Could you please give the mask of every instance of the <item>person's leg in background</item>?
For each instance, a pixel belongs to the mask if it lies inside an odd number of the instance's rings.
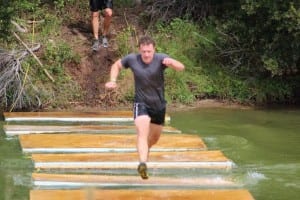
[[[105,7],[103,15],[104,15],[103,29],[102,42],[103,47],[108,47],[108,41],[107,36],[109,32],[110,25],[112,20],[113,10],[112,11],[113,5],[112,0],[107,0],[105,3]]]
[[[91,17],[91,21],[93,36],[93,41],[92,48],[94,51],[98,51],[99,49],[99,16],[99,11],[100,7],[99,2],[98,0],[90,0],[90,5]]]

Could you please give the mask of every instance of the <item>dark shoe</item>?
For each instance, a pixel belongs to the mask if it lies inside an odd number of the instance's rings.
[[[138,165],[138,169],[137,170],[142,179],[148,179],[147,168],[146,164],[145,163],[141,163]]]
[[[92,47],[93,51],[99,51],[100,46],[99,42],[100,41],[95,39],[93,42],[93,43]]]
[[[107,48],[108,46],[108,40],[106,36],[103,36],[102,40],[102,44],[104,48]]]

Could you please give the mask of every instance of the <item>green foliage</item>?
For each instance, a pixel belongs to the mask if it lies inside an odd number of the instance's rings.
[[[203,73],[207,75],[209,81],[207,86],[208,86],[210,90],[207,90],[207,94],[205,94],[209,97],[219,98],[220,99],[233,101],[243,103],[250,103],[251,101],[252,95],[253,95],[251,90],[249,87],[249,82],[244,80],[239,77],[232,74],[228,73],[220,68],[220,66],[214,65],[209,64],[209,68],[205,69]]]
[[[204,66],[208,66],[215,65],[214,60],[215,58],[212,52],[216,50],[216,45],[214,41],[217,35],[210,25],[207,25],[206,31],[202,31],[195,23],[189,21],[176,18],[168,25],[162,24],[158,24],[157,28],[157,32],[155,36],[157,43],[157,50],[161,52],[165,52],[174,58],[182,62],[186,67],[184,72],[179,73],[169,70],[166,75],[166,97],[169,101],[185,103],[191,103],[197,98],[202,98],[215,97],[218,93],[216,83],[213,82],[210,76],[211,74],[206,72]]]
[[[47,63],[47,70],[48,70],[50,74],[54,76],[56,81],[56,84],[59,84],[69,80],[69,77],[66,77],[66,75],[64,67],[64,63],[70,63],[72,62],[79,63],[79,56],[74,54],[66,43],[61,43],[57,44],[53,42],[48,42],[44,50],[43,58],[42,58],[45,63]],[[40,71],[40,75],[38,76],[42,78],[42,79],[47,80],[47,78],[43,71]]]
[[[48,43],[44,54],[42,58],[41,58],[44,65],[43,67],[51,74],[55,81],[53,84],[46,75],[41,67],[37,64],[36,60],[31,57],[23,62],[23,66],[29,66],[29,75],[31,78],[33,83],[38,91],[38,95],[43,106],[46,104],[50,104],[52,108],[61,107],[67,105],[69,101],[73,101],[81,98],[79,85],[70,78],[67,74],[64,67],[64,63],[78,62],[78,58],[74,55],[66,43],[62,43],[56,46],[54,43]]]
[[[53,3],[54,5],[54,9],[58,15],[59,14],[61,16],[67,15],[66,16],[70,13],[67,12],[67,13],[64,12],[68,9],[65,8],[71,7],[70,6],[74,8],[75,4],[77,8],[78,4],[79,3],[82,1],[70,0],[54,0]]]
[[[53,42],[51,42],[49,41],[45,46],[44,59],[45,59],[47,63],[52,64],[63,63],[67,61],[79,61],[77,56],[72,53],[71,49],[68,44],[63,42],[58,44]]]
[[[9,33],[11,28],[11,24],[10,22],[14,14],[13,5],[14,4],[10,1],[0,1],[0,41],[4,41],[8,40],[9,37]]]
[[[37,70],[31,70],[31,76],[34,77],[34,82],[39,88],[39,93],[42,103],[48,102],[53,108],[67,106],[68,102],[76,100],[81,98],[80,88],[77,83],[72,80],[70,76],[66,73],[64,65],[66,63],[79,63],[79,56],[73,53],[67,43],[62,42],[58,44],[50,41],[49,41],[45,46],[43,55],[41,59],[44,64],[44,66],[54,79],[55,83],[51,83],[41,67],[39,67],[34,59],[27,59],[26,63]]]
[[[131,72],[132,71],[126,70],[122,70],[119,77],[123,80],[121,86],[119,87],[122,87],[121,95],[120,100],[126,102],[133,102],[134,100],[134,85],[133,76]]]
[[[183,73],[179,73],[173,70],[167,70],[166,75],[166,82],[165,80],[166,88],[166,100],[169,102],[174,102],[187,103],[185,104],[192,103],[195,99],[195,97],[193,93],[189,90],[188,86],[185,82],[187,78],[185,76]]]
[[[62,23],[62,19],[58,18],[54,15],[50,13],[46,13],[44,17],[44,21],[42,27],[41,25],[39,30],[36,31],[40,31],[39,33],[40,39],[44,41],[45,42],[50,39],[57,37],[59,34],[59,32],[53,30],[59,30],[60,27]]]
[[[11,24],[11,20],[18,21],[16,22],[21,23],[27,20],[44,20],[48,15],[49,17],[50,13],[45,11],[47,10],[43,8],[43,5],[40,0],[14,0],[12,1],[1,1],[0,4],[1,4],[0,9],[0,39],[3,41],[10,39],[11,41],[12,35],[12,28],[14,28]]]
[[[276,78],[275,79],[267,80],[263,79],[259,80],[256,81],[256,87],[252,89],[254,99],[256,103],[261,104],[265,104],[266,102],[271,103],[281,103],[286,102],[287,99],[292,99],[293,96],[292,92],[292,88],[290,84],[280,79]]]
[[[171,70],[166,70],[166,97],[168,101],[189,103],[197,99],[212,97],[247,103],[290,102],[299,93],[300,51],[300,7],[299,0],[246,0],[236,1],[232,0],[224,1],[217,0],[207,1],[176,1],[172,5],[171,1],[162,0],[167,4],[162,4],[157,1],[144,1],[148,5],[156,6],[151,16],[155,18],[155,13],[160,13],[159,18],[166,16],[165,23],[158,23],[151,33],[157,42],[157,51],[166,53],[184,63],[186,67],[186,71],[178,73]],[[27,59],[23,66],[27,67],[34,83],[39,86],[41,95],[46,102],[50,102],[55,106],[59,106],[73,98],[80,98],[79,88],[66,73],[63,66],[67,63],[79,62],[79,56],[75,55],[67,44],[60,40],[59,30],[63,22],[71,19],[70,11],[75,12],[80,11],[88,12],[88,2],[72,0],[55,0],[51,1],[37,0],[0,1],[0,37],[1,47],[5,44],[15,47],[11,33],[12,27],[10,20],[19,22],[27,20],[45,20],[40,24],[36,24],[34,33],[20,34],[24,40],[38,41],[42,43],[42,49],[39,56],[46,68],[55,78],[55,84],[51,84],[42,70],[32,58]],[[136,51],[137,35],[135,28],[128,23],[126,28],[116,37],[121,56]],[[135,0],[114,0],[115,7],[124,7],[134,5]],[[133,87],[124,92],[125,99],[132,99]],[[194,19],[195,23],[181,18],[189,13],[188,19]],[[121,78],[128,78],[125,73],[121,73]],[[166,6],[169,10],[164,9]]]
[[[73,3],[73,1],[70,2],[70,0],[54,0],[54,3],[56,10],[62,10],[64,7],[66,3]]]
[[[224,42],[234,41],[237,48],[240,44],[230,38],[224,37],[224,34],[215,28],[215,24],[210,21],[206,21],[202,23],[202,28],[189,21],[178,19],[174,19],[169,25],[159,24],[155,36],[158,45],[157,49],[162,52],[166,52],[173,57],[185,63],[186,69],[184,73],[178,73],[171,71],[167,71],[166,82],[166,98],[170,101],[176,102],[189,103],[195,100],[195,98],[217,98],[229,100],[242,103],[257,103],[262,104],[270,102],[276,103],[281,102],[289,102],[293,97],[293,88],[296,84],[278,77],[276,71],[279,64],[276,59],[263,58],[264,66],[274,73],[270,78],[259,78],[259,71],[255,66],[249,64],[249,67],[254,68],[256,71],[255,77],[245,69],[243,64],[233,66],[225,62],[222,56],[226,54],[230,56],[230,52],[225,51],[223,46]],[[229,58],[234,61],[238,62],[239,56]]]
[[[217,15],[218,21],[215,20],[218,37],[215,41],[219,47],[214,51],[216,64],[221,67],[217,69],[227,75],[223,78],[223,81],[228,79],[228,84],[215,82],[220,90],[222,85],[227,85],[232,90],[236,90],[234,93],[226,90],[216,92],[223,97],[225,93],[233,98],[243,102],[254,102],[258,103],[279,102],[291,102],[293,98],[297,95],[294,77],[299,77],[300,67],[300,5],[298,1],[288,1],[278,0],[274,1],[266,0],[261,1],[253,0],[244,0],[237,3],[232,1],[226,2],[227,6],[223,6],[224,10],[223,15]]]
[[[17,49],[23,48],[17,40],[13,40],[10,20],[14,20],[20,23],[30,20],[41,21],[33,25],[31,24],[26,24],[29,33],[18,33],[24,42],[30,46],[29,43],[33,42],[37,42],[41,43],[42,47],[38,52],[38,56],[44,65],[42,69],[34,58],[30,56],[23,61],[22,62],[22,69],[28,69],[28,79],[24,82],[27,96],[23,100],[28,101],[26,109],[30,109],[36,106],[49,104],[53,107],[61,107],[69,104],[69,102],[81,98],[81,93],[77,83],[72,80],[70,76],[68,76],[65,70],[65,64],[68,63],[74,64],[79,63],[80,59],[78,55],[74,54],[69,45],[60,39],[59,35],[63,17],[57,14],[64,9],[64,5],[77,2],[73,0],[57,1],[44,1],[36,0],[32,1],[26,0],[20,0],[16,1],[7,1],[5,7],[2,7],[2,3],[1,1],[0,23],[2,28],[7,32],[0,31],[2,42],[5,35],[10,41],[9,45]],[[55,81],[53,84],[46,75],[43,68],[47,70],[54,79]],[[48,8],[55,8],[54,12]],[[37,102],[33,102],[33,100],[37,100]]]
[[[196,98],[187,84],[187,81],[189,81],[190,73],[198,71],[196,61],[189,59],[189,54],[194,51],[197,47],[197,42],[194,42],[199,40],[199,36],[197,31],[198,27],[189,21],[176,18],[169,25],[161,24],[157,24],[157,31],[154,37],[157,43],[157,51],[169,54],[172,57],[180,61],[185,64],[186,68],[185,72],[175,72],[172,70],[167,70],[166,77],[166,99],[169,101],[185,103],[190,103]],[[198,75],[194,74],[196,77]]]
[[[274,1],[266,0],[261,1],[253,0],[243,0],[239,5],[239,10],[228,10],[227,14],[228,18],[222,16],[219,28],[226,35],[222,42],[223,49],[226,53],[223,60],[230,66],[236,67],[230,69],[236,73],[249,73],[253,75],[261,77],[282,76],[288,74],[298,74],[300,69],[299,65],[300,61],[300,6],[298,1],[288,1],[278,0]]]
[[[137,51],[137,42],[138,38],[136,36],[136,31],[134,27],[130,25],[128,25],[123,31],[119,33],[116,39],[117,40],[118,48],[120,56],[123,56],[129,54],[129,53]]]
[[[115,0],[113,1],[114,5],[114,6],[121,7],[130,7],[134,5],[135,5],[135,0]]]
[[[31,12],[36,11],[39,7],[40,4],[40,0],[30,0],[32,1],[26,0],[18,0],[16,1],[15,2],[15,10],[19,16],[23,13],[26,14],[30,13]]]

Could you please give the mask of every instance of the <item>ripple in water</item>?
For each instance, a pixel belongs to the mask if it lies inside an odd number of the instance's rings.
[[[222,136],[211,137],[207,137],[203,138],[209,148],[220,149],[221,146],[223,148],[220,150],[235,148],[235,147],[239,147],[239,149],[245,149],[249,147],[249,145],[248,140],[242,137],[230,135],[220,135]]]
[[[239,184],[245,186],[252,186],[257,184],[261,181],[268,179],[264,174],[256,171],[247,171],[247,172],[243,174],[241,173],[237,175],[236,173],[234,180]]]

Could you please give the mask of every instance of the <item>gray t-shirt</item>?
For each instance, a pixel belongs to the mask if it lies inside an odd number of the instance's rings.
[[[166,102],[164,96],[164,71],[167,67],[161,63],[164,58],[168,57],[168,55],[160,53],[155,53],[152,62],[149,64],[145,64],[142,60],[141,55],[133,53],[124,57],[121,61],[122,65],[126,68],[130,68],[134,74],[135,86],[135,102],[147,104],[145,105],[155,110],[160,110],[166,107]]]

